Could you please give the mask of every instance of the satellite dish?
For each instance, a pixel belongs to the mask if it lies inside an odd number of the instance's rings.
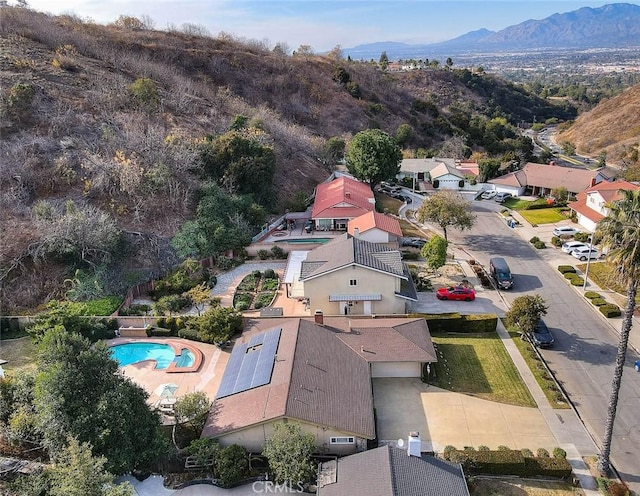
[[[404,441],[401,437],[399,440],[398,438],[397,445],[399,448],[403,448],[404,444]]]

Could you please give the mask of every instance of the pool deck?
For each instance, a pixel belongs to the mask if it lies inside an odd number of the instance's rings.
[[[134,342],[151,342],[169,344],[180,352],[182,348],[197,349],[201,354],[201,361],[198,369],[190,372],[173,373],[165,369],[155,369],[155,361],[149,360],[125,366],[120,368],[124,375],[149,393],[148,403],[155,406],[162,399],[156,392],[163,384],[172,383],[178,386],[174,395],[178,398],[188,393],[199,391],[206,393],[210,400],[213,401],[230,355],[230,350],[224,351],[213,345],[185,340],[180,338],[148,337],[139,339],[133,338],[116,338],[109,341],[110,346]]]

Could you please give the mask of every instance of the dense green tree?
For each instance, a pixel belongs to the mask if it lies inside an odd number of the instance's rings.
[[[263,133],[253,130],[248,130],[244,132],[234,130],[216,137],[207,137],[200,145],[200,158],[203,170],[208,178],[212,179],[222,186],[230,193],[242,195],[251,194],[253,198],[261,204],[266,205],[272,203],[272,183],[276,165],[275,153],[272,147],[261,142],[260,138]]]
[[[386,133],[377,129],[370,129],[357,133],[349,144],[347,155],[347,169],[356,178],[369,183],[372,187],[382,181],[394,179],[399,172],[402,155],[400,148],[394,139]]]
[[[422,203],[417,212],[417,217],[420,222],[431,222],[440,226],[443,231],[445,241],[448,241],[447,232],[447,228],[451,227],[462,230],[471,228],[475,222],[475,216],[472,212],[470,203],[454,192],[445,190],[429,195]]]
[[[421,248],[421,254],[426,260],[428,266],[432,269],[436,269],[444,265],[446,261],[448,242],[443,238],[441,236],[435,235]]]
[[[395,139],[399,146],[403,146],[410,141],[413,135],[413,129],[410,125],[405,123],[400,125],[396,130]]]
[[[562,143],[562,150],[565,155],[574,155],[576,150],[575,145],[567,141],[566,141]]]
[[[303,432],[298,424],[290,422],[288,423],[275,423],[272,436],[265,443],[262,454],[267,458],[269,465],[271,478],[278,484],[288,483],[295,488],[297,484],[307,482],[314,474],[314,465],[311,459],[311,455],[315,449],[314,435]]]
[[[49,495],[54,496],[131,496],[135,494],[133,488],[128,482],[118,485],[114,484],[114,476],[105,470],[106,461],[105,457],[93,457],[91,447],[88,443],[80,443],[74,438],[69,438],[66,447],[62,449],[51,466],[47,470],[50,483]]]
[[[230,487],[247,477],[249,469],[248,455],[244,447],[234,444],[221,449],[217,453],[215,457],[215,472],[220,482],[223,487]]]
[[[334,69],[332,78],[335,81],[344,86],[350,82],[350,75],[344,67],[340,66]]]
[[[44,438],[44,444],[55,459],[67,445],[69,435],[82,443],[90,442],[95,456],[105,456],[107,470],[116,474],[121,474],[140,466],[146,466],[154,460],[165,447],[159,432],[159,417],[147,407],[147,393],[118,372],[118,365],[111,357],[111,352],[103,341],[93,344],[78,334],[72,334],[61,328],[55,328],[46,333],[40,345],[37,360],[38,373],[36,377],[34,401],[38,419],[38,427]]]
[[[500,159],[491,158],[487,158],[478,160],[478,167],[479,173],[478,182],[484,183],[496,177],[500,168],[501,164]]]
[[[528,337],[535,328],[540,318],[547,313],[548,306],[542,296],[537,295],[526,295],[515,298],[505,316],[507,324],[511,326],[515,326],[523,333],[523,337]]]
[[[386,51],[383,51],[380,56],[379,61],[379,67],[385,72],[388,68],[389,64],[389,60]]]
[[[232,307],[227,307],[217,306],[208,309],[201,316],[194,319],[190,325],[194,326],[203,341],[210,343],[223,343],[227,341],[242,329],[242,314]]]
[[[82,306],[73,302],[53,300],[46,304],[46,309],[43,313],[38,314],[33,324],[27,327],[27,331],[35,342],[39,342],[47,331],[55,327],[59,327],[69,332],[78,334],[83,336],[91,341],[95,341],[105,338],[109,333],[109,324],[102,319],[84,315]]]
[[[181,257],[190,257],[201,258],[218,254],[231,249],[238,249],[250,244],[252,235],[265,220],[265,212],[263,208],[255,203],[250,195],[230,195],[216,184],[208,183],[203,188],[196,212],[196,220],[186,222],[174,237],[171,243]]]
[[[343,160],[346,146],[344,139],[337,137],[331,137],[325,144],[322,149],[320,160],[324,165],[335,165]]]
[[[176,401],[174,408],[176,422],[183,425],[191,430],[197,438],[199,437],[204,427],[210,410],[211,402],[205,393],[200,391],[185,394]]]
[[[596,234],[603,237],[601,243],[608,248],[607,259],[615,269],[619,281],[626,285],[626,303],[624,311],[621,332],[617,350],[616,361],[602,445],[597,466],[601,474],[608,475],[610,471],[610,452],[619,394],[628,344],[629,335],[632,327],[640,274],[640,190],[631,191],[621,190],[622,199],[612,203],[609,207],[609,214],[597,224]]]

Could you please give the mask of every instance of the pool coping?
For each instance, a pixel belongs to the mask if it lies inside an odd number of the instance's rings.
[[[197,372],[202,364],[204,356],[201,350],[185,341],[180,341],[173,339],[148,337],[144,338],[126,338],[122,337],[113,340],[107,344],[110,348],[115,346],[132,343],[144,343],[165,344],[171,346],[176,357],[181,356],[183,348],[188,350],[194,355],[194,364],[189,367],[177,367],[175,361],[172,361],[167,368],[162,369],[158,369],[154,366],[154,370],[167,373],[186,373]],[[149,359],[140,361],[134,363],[155,362],[157,365],[157,360]]]

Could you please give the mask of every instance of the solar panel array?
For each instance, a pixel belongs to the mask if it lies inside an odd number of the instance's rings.
[[[228,362],[216,397],[218,399],[251,389],[264,385],[270,382],[281,331],[280,327],[253,336],[247,343],[240,343],[235,345]]]

